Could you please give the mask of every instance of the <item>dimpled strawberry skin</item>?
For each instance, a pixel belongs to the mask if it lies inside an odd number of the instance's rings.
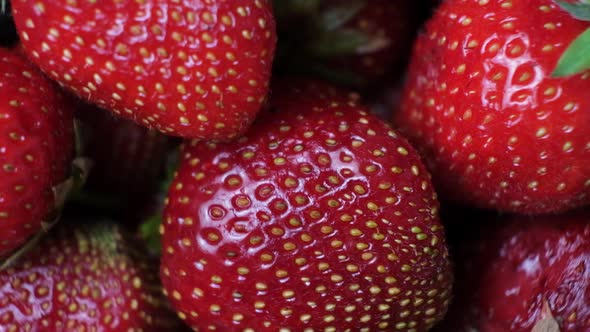
[[[231,138],[244,131],[253,120],[266,96],[276,41],[275,24],[268,0],[255,0],[113,1],[51,1],[15,0],[13,4],[13,12],[23,45],[31,59],[52,77],[82,97],[148,127],[157,129],[167,134],[186,137],[225,139]]]
[[[174,315],[167,313],[159,288],[155,270],[158,262],[152,262],[140,257],[135,244],[129,241],[117,226],[105,226],[100,234],[83,227],[61,227],[54,231],[29,253],[16,266],[0,272],[0,329],[4,331],[98,331],[109,332],[132,331],[158,332],[163,331],[178,331],[166,329],[179,325],[174,321]]]
[[[165,291],[178,313],[192,328],[249,331],[302,330],[309,328],[331,331],[356,331],[362,328],[380,330],[425,331],[443,317],[448,304],[452,278],[442,226],[438,218],[438,203],[428,174],[414,150],[388,126],[345,97],[322,98],[320,93],[304,94],[305,89],[273,92],[273,110],[258,120],[247,135],[230,144],[187,142],[183,150],[183,161],[170,190],[163,227],[163,251],[161,274]]]
[[[73,118],[71,105],[52,82],[47,79],[21,56],[10,50],[0,49],[0,257],[4,256],[24,242],[27,238],[40,229],[42,221],[51,222],[47,219],[54,208],[55,203],[52,187],[63,181],[67,175],[73,152]]]
[[[590,203],[590,98],[590,72],[564,78],[551,78],[551,73],[561,55],[576,36],[589,27],[588,23],[576,20],[549,0],[515,0],[509,1],[451,0],[442,4],[415,45],[413,61],[403,103],[395,121],[423,153],[441,196],[481,207],[528,214],[559,212]]]
[[[458,295],[461,300],[453,305],[449,314],[439,331],[457,331],[466,332],[476,330],[488,332],[512,331],[517,332],[530,332],[549,312],[559,324],[560,332],[590,331],[590,270],[588,264],[590,260],[590,213],[586,211],[580,213],[531,219],[520,217],[505,218],[496,224],[495,229],[481,234],[479,239],[461,247],[460,255],[466,259],[461,261],[456,273],[461,273],[460,277],[465,280]],[[466,320],[466,312],[471,312]]]

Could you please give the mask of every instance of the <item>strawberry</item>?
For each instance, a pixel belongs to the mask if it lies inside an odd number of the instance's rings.
[[[72,105],[69,99],[60,92],[56,86],[39,72],[14,50],[0,49],[0,225],[0,259],[19,246],[48,223],[52,222],[57,204],[62,200],[58,196],[58,185],[66,180],[73,153],[73,124]]]
[[[370,82],[383,77],[392,71],[396,73],[400,72],[409,55],[409,51],[418,26],[416,10],[411,1],[405,0],[392,1],[388,0],[366,0],[363,7],[344,24],[341,28],[355,30],[369,37],[370,43],[360,45],[350,54],[338,55],[330,60],[334,67],[343,70],[348,70]],[[329,0],[323,5],[329,8],[346,5],[351,0]],[[320,44],[315,46],[322,47]]]
[[[590,88],[590,71],[566,77],[555,77],[552,73],[565,49],[590,24],[575,19],[550,0],[451,0],[444,2],[427,25],[427,30],[417,41],[400,112],[395,115],[396,122],[422,152],[442,197],[484,208],[528,214],[535,214],[564,211],[590,203],[590,100],[587,95]]]
[[[195,0],[161,4],[157,1],[84,1],[74,2],[62,1],[14,0],[13,13],[22,42],[31,59],[53,78],[83,98],[143,125],[171,135],[186,137],[226,139],[234,137],[246,129],[254,118],[266,96],[276,41],[274,20],[269,0]]]
[[[442,332],[450,331],[465,332],[473,331],[490,332],[536,332],[541,331],[560,332],[590,331],[590,299],[587,295],[590,291],[588,263],[590,255],[590,210],[566,215],[533,218],[519,217],[505,217],[480,231],[478,235],[471,233],[468,241],[458,247],[456,258],[459,263],[457,275],[458,294],[447,317],[438,330]]]
[[[167,328],[178,326],[173,314],[167,314],[165,303],[159,291],[160,287],[156,277],[157,262],[150,261],[142,256],[136,244],[114,224],[100,224],[91,226],[59,227],[44,239],[15,266],[0,272],[0,313],[0,330],[5,331],[152,331],[173,331]]]
[[[117,202],[128,210],[130,206],[143,205],[150,197],[164,177],[166,163],[177,142],[173,139],[158,132],[138,125],[131,121],[115,117],[111,113],[83,103],[79,108],[77,115],[81,122],[81,132],[85,139],[83,143],[82,154],[93,162],[93,166],[89,175],[85,192]]]
[[[280,85],[281,89],[274,89],[270,110],[261,116],[246,135],[231,143],[186,142],[183,148],[181,166],[171,186],[162,229],[162,252],[161,275],[165,291],[181,318],[194,329],[203,330],[275,331],[281,328],[286,331],[322,330],[331,331],[383,330],[426,331],[444,316],[449,301],[452,279],[443,230],[438,217],[438,203],[427,172],[416,153],[403,138],[360,105],[344,96],[327,97],[330,93],[307,93],[305,87]]]
[[[407,0],[392,1],[386,0],[327,0],[323,1],[277,0],[275,4],[281,24],[280,28],[282,44],[278,46],[288,49],[280,51],[287,57],[286,67],[292,67],[331,79],[339,84],[360,85],[374,84],[376,80],[384,78],[387,74],[400,72],[409,55],[410,46],[418,26],[417,6]]]

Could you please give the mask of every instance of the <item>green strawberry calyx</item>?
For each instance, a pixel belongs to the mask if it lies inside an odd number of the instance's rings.
[[[161,240],[160,228],[162,221],[162,216],[165,203],[164,202],[172,183],[176,176],[180,161],[179,151],[169,154],[166,169],[166,176],[160,185],[157,195],[157,204],[160,206],[156,206],[153,214],[144,220],[139,229],[141,238],[144,240],[150,253],[157,257],[161,252]]]
[[[565,77],[581,73],[590,69],[590,26],[576,38],[568,47],[559,60],[557,65],[551,76],[558,78],[561,77]],[[553,1],[573,17],[586,22],[590,22],[590,0],[581,0],[577,2],[568,2],[561,0],[555,0]]]
[[[293,33],[298,35],[302,40],[306,52],[313,56],[320,57],[327,57],[366,54],[378,51],[388,46],[390,41],[380,36],[372,36],[356,29],[347,28],[346,24],[356,17],[358,13],[367,6],[367,0],[350,0],[324,8],[319,0],[275,0],[275,6],[277,17],[297,17],[303,19],[305,24],[300,24]],[[304,30],[302,35],[300,30]]]
[[[353,73],[342,69],[336,70],[330,67],[329,62],[331,58],[363,55],[377,52],[389,46],[392,42],[384,36],[372,35],[351,27],[347,26],[368,4],[368,0],[351,0],[327,5],[320,0],[274,0],[274,6],[277,20],[281,22],[292,22],[279,26],[279,34],[282,41],[277,56],[280,69],[314,76],[348,86],[353,87],[364,86],[367,82]]]

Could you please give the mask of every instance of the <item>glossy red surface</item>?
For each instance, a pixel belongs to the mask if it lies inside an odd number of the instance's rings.
[[[396,116],[396,122],[423,153],[442,196],[481,207],[530,214],[562,211],[590,203],[590,79],[589,72],[567,78],[553,79],[550,75],[564,49],[576,36],[589,27],[589,23],[576,20],[549,0],[514,0],[510,1],[450,0],[443,3],[416,44],[408,81],[400,112]]]
[[[442,226],[438,219],[438,203],[427,173],[415,152],[403,138],[352,100],[304,87],[295,89],[283,86],[273,91],[272,106],[245,136],[234,143],[222,144],[187,142],[182,155],[182,165],[170,191],[163,228],[163,251],[161,275],[166,292],[176,310],[192,327],[201,329],[274,331],[281,327],[301,332],[306,328],[339,330],[368,328],[383,330],[397,328],[424,332],[442,317],[448,304],[452,279]]]
[[[21,56],[10,50],[0,49],[0,258],[20,245],[31,235],[41,229],[41,221],[50,222],[49,215],[54,209],[54,199],[52,187],[64,180],[68,172],[73,152],[73,123],[72,106],[53,83],[46,78]]]
[[[158,263],[137,255],[138,246],[129,241],[117,226],[73,227],[64,226],[54,231],[50,237],[45,239],[15,266],[0,273],[0,331],[99,331],[106,332],[137,331],[156,332],[181,330],[172,313],[168,312],[161,296],[155,270]]]
[[[590,270],[588,264],[590,260],[590,212],[583,212],[575,215],[568,215],[530,219],[522,217],[505,218],[495,226],[489,226],[479,236],[473,235],[467,244],[460,246],[457,253],[457,279],[462,282],[456,287],[457,294],[449,315],[438,331],[451,331],[466,332],[476,330],[484,332],[498,332],[502,331],[529,332],[545,317],[551,315],[557,321],[562,332],[590,331]]]
[[[166,1],[91,1],[64,2],[17,0],[13,2],[14,15],[23,45],[30,58],[52,77],[82,97],[148,127],[157,129],[167,134],[189,137],[228,139],[244,131],[253,120],[267,93],[276,40],[275,25],[269,0],[206,1],[202,0]]]

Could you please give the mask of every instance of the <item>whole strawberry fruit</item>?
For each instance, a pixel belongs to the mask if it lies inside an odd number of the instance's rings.
[[[22,244],[33,234],[52,221],[59,199],[54,191],[58,185],[66,179],[73,154],[73,124],[72,103],[59,91],[57,86],[45,77],[15,51],[0,48],[0,226],[0,259]]]
[[[529,214],[563,211],[590,203],[590,98],[590,71],[567,77],[555,78],[551,75],[565,49],[590,24],[578,20],[549,0],[516,0],[510,1],[450,0],[443,3],[416,44],[401,110],[396,116],[396,122],[423,153],[441,196],[485,208]]]
[[[275,89],[270,111],[259,118],[247,135],[229,144],[189,142],[184,147],[182,164],[171,187],[164,217],[161,274],[165,291],[178,313],[193,329],[206,330],[275,331],[281,328],[293,331],[316,330],[338,331],[381,330],[426,331],[443,317],[449,301],[452,279],[443,230],[438,217],[438,203],[427,173],[418,156],[405,140],[361,106],[343,96],[330,98],[305,93],[303,87]]]
[[[458,293],[447,318],[438,331],[524,332],[551,331],[572,332],[590,330],[590,285],[588,267],[590,263],[590,213],[586,211],[559,216],[531,218],[519,217],[506,217],[487,227],[479,235],[469,234],[469,240],[458,247],[456,257],[459,265],[457,271]]]
[[[92,166],[84,192],[117,202],[117,206],[129,212],[139,205],[145,204],[157,189],[160,182],[164,180],[166,164],[171,153],[178,144],[175,139],[138,125],[132,121],[115,117],[111,113],[83,103],[79,108],[77,116],[80,120],[83,139],[82,154],[92,161]]]
[[[13,14],[24,46],[31,59],[53,78],[85,99],[150,128],[155,128],[167,134],[188,137],[226,139],[234,137],[246,129],[254,118],[266,96],[276,41],[275,25],[269,0],[249,0],[131,1],[81,1],[74,3],[63,0],[58,1],[14,0]]]
[[[166,311],[166,304],[160,293],[156,274],[157,262],[147,260],[134,242],[114,224],[100,224],[71,227],[61,225],[30,252],[16,265],[0,273],[0,282],[3,286],[0,290],[0,330],[5,331],[155,331],[173,331],[168,329],[178,325],[173,314]]]

